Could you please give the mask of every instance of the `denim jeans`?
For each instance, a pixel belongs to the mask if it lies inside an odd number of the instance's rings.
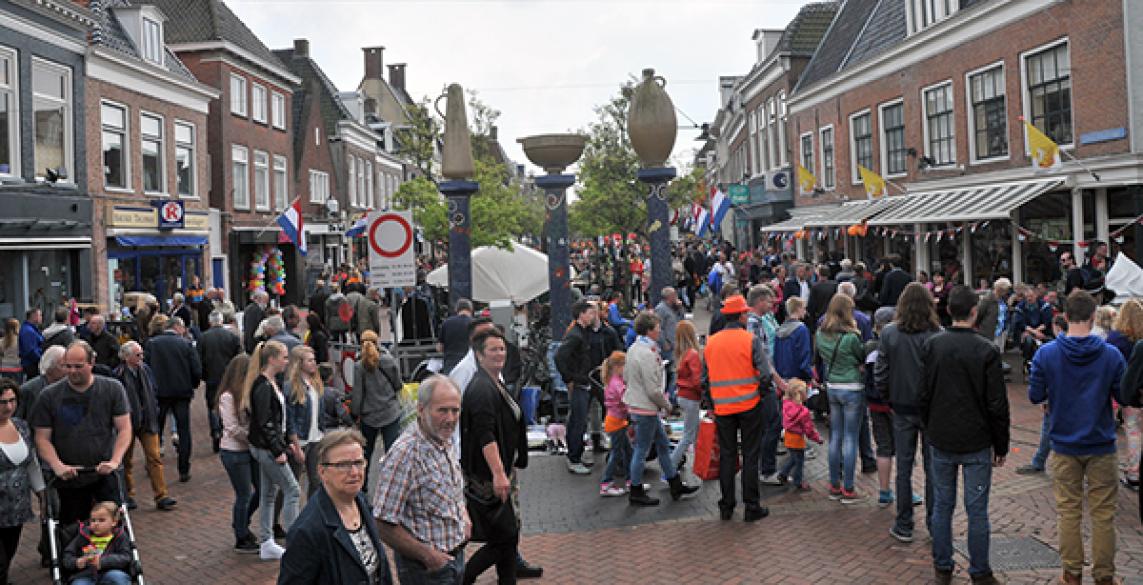
[[[226,471],[235,494],[235,499],[232,509],[232,527],[236,542],[244,539],[250,535],[249,523],[252,516],[259,506],[259,499],[261,478],[258,465],[248,451],[231,451],[223,449],[220,453],[220,458],[223,466]]]
[[[682,397],[678,397],[678,404],[683,414],[684,423],[683,436],[675,448],[671,455],[671,463],[673,467],[677,469],[688,448],[695,444],[700,421],[700,402]]]
[[[799,487],[803,482],[803,477],[805,457],[805,449],[788,449],[789,456],[782,466],[778,473],[782,476],[789,478],[792,484]]]
[[[1050,421],[1048,413],[1044,412],[1040,433],[1039,445],[1031,461],[1031,466],[1039,470],[1044,470],[1046,467],[1047,459],[1050,452]]]
[[[408,558],[398,553],[394,553],[398,576],[398,582],[402,585],[459,585],[463,582],[464,567],[465,563],[463,549],[455,555],[453,560],[440,569],[434,572],[428,571],[424,564],[419,561]]]
[[[615,477],[615,471],[623,466],[630,466],[632,449],[628,436],[628,428],[625,427],[609,434],[611,444],[606,466],[600,483],[609,483],[613,481]]]
[[[189,474],[192,452],[192,440],[190,420],[190,398],[160,398],[158,399],[159,415],[159,437],[163,436],[168,415],[173,414],[179,438],[177,449],[178,473],[183,474]]]
[[[932,473],[929,443],[921,428],[921,421],[919,415],[903,415],[895,412],[893,417],[896,458],[896,501],[897,505],[896,526],[897,531],[906,534],[912,534],[914,527],[912,495],[912,473],[917,450],[918,439],[920,439],[925,483],[924,487],[926,516],[926,527],[930,524],[933,510]]]
[[[677,475],[677,471],[669,465],[670,457],[670,445],[661,420],[658,415],[631,415],[635,425],[635,444],[630,464],[630,470],[628,478],[633,486],[638,486],[642,484],[643,473],[647,454],[653,446],[656,450],[660,467],[668,467],[662,470],[663,476],[669,480]]]
[[[931,446],[931,465],[934,503],[930,524],[930,531],[932,538],[932,552],[935,569],[951,572],[954,568],[951,523],[956,501],[958,470],[963,473],[963,500],[968,519],[967,542],[970,563],[969,574],[975,577],[991,573],[989,558],[990,528],[988,509],[992,473],[992,448],[970,453],[949,453]]]
[[[584,450],[584,442],[583,438],[587,427],[587,421],[591,395],[587,387],[571,385],[569,389],[570,410],[566,428],[568,449],[567,458],[571,464],[580,463]]]
[[[760,475],[771,475],[777,471],[777,450],[782,428],[781,414],[778,397],[772,389],[763,389],[761,399],[763,434],[761,441],[761,446],[758,470]]]
[[[274,511],[274,501],[279,488],[283,493],[283,502],[281,514],[281,525],[288,531],[299,514],[299,506],[300,492],[297,480],[286,463],[277,463],[271,453],[267,450],[251,446],[250,453],[258,465],[261,476],[260,491],[260,525],[259,542],[265,542],[273,539]]]
[[[71,581],[71,585],[131,585],[131,579],[129,574],[121,570],[113,569],[100,573],[95,580],[88,576],[84,576],[76,578]]]
[[[830,418],[830,434],[828,454],[829,478],[831,486],[840,486],[849,491],[854,490],[854,477],[858,446],[861,417],[861,412],[864,407],[864,394],[860,391],[838,390],[829,390]]]

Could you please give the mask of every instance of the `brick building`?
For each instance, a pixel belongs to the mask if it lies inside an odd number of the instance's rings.
[[[88,48],[85,111],[87,146],[87,179],[93,202],[92,256],[97,270],[93,271],[94,299],[105,311],[118,312],[125,292],[138,290],[155,294],[160,299],[169,299],[174,292],[187,290],[194,277],[209,285],[209,213],[207,196],[210,184],[207,144],[207,119],[210,103],[220,92],[199,82],[163,42],[167,17],[154,5],[133,5],[123,0],[93,0],[90,4],[95,21]]]
[[[1140,37],[1143,7],[1131,2],[1044,2],[1004,0],[902,1],[850,0],[844,3],[789,100],[787,132],[792,139],[790,155],[816,175],[816,189],[796,193],[797,218],[765,229],[787,237],[792,230],[808,229],[810,238],[796,243],[815,258],[828,249],[867,261],[896,251],[916,270],[936,271],[959,261],[966,284],[1006,276],[1026,283],[1058,280],[1058,252],[1069,247],[1081,258],[1089,241],[1113,239],[1111,247],[1135,257],[1143,239],[1139,226],[1117,232],[1143,213],[1143,168],[1140,113],[1143,102],[1138,82],[1143,60]],[[1062,169],[1041,174],[1033,173],[1021,116],[1047,134],[1080,163],[1065,157]],[[861,164],[890,181],[887,198],[868,202],[857,169]],[[864,222],[870,227],[865,237],[846,236],[846,228]]]

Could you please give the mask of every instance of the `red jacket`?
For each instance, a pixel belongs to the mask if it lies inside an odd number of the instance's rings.
[[[783,427],[787,433],[791,433],[801,435],[816,442],[821,443],[822,439],[813,423],[811,413],[807,407],[792,400],[785,400],[783,403]]]
[[[702,366],[698,351],[690,349],[683,357],[678,367],[677,374],[677,396],[696,401],[701,401],[701,374]]]

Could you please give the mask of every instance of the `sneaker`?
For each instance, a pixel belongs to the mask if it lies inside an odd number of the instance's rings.
[[[887,507],[893,503],[895,499],[892,490],[884,490],[879,492],[878,503],[879,507],[883,508]]]
[[[177,505],[177,500],[168,496],[161,499],[156,502],[156,506],[158,510],[165,511],[170,511],[174,509]]]
[[[577,463],[568,462],[568,471],[573,474],[580,475],[587,475],[591,473],[590,469],[581,462],[575,462]]]
[[[1031,465],[1024,465],[1016,468],[1015,472],[1020,475],[1032,475],[1044,473],[1044,468]]]
[[[865,498],[853,490],[848,490],[842,489],[840,502],[847,505],[859,503]]]
[[[624,488],[608,483],[604,483],[600,485],[600,491],[599,493],[601,497],[616,497],[625,495],[627,492]]]
[[[912,496],[912,506],[920,506],[924,504],[924,499],[922,495],[915,493]]]
[[[779,477],[777,473],[772,473],[770,474],[760,475],[759,482],[763,485],[779,486],[783,484],[783,482]]]
[[[829,499],[835,501],[840,500],[842,496],[842,492],[841,488],[834,486],[829,486]]]
[[[260,544],[259,555],[261,560],[278,560],[283,556],[285,549],[272,540],[268,540]]]
[[[912,543],[914,539],[912,533],[907,533],[898,529],[895,525],[889,531],[890,536],[902,543]]]
[[[244,539],[237,541],[234,547],[235,551],[241,554],[248,554],[259,553],[261,547],[254,539],[252,535],[249,535]]]
[[[953,574],[952,570],[935,569],[935,579],[934,581],[936,585],[951,585]]]

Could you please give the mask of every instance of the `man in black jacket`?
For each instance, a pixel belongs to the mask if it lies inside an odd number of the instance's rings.
[[[574,324],[564,336],[554,360],[561,377],[567,386],[570,404],[570,411],[567,423],[568,457],[568,472],[579,475],[587,475],[591,470],[581,462],[584,449],[583,438],[586,426],[591,397],[590,386],[590,372],[594,366],[591,362],[590,328],[597,315],[594,305],[588,301],[581,300],[573,305],[572,310]]]
[[[204,396],[207,405],[212,441],[212,451],[218,454],[222,430],[221,420],[217,412],[217,397],[218,387],[226,368],[234,357],[242,352],[241,341],[233,331],[223,326],[224,317],[220,312],[214,311],[209,316],[209,328],[201,337],[197,345],[197,350],[201,360],[203,378],[206,384]]]
[[[243,312],[243,344],[247,353],[252,353],[257,342],[255,339],[255,333],[260,323],[265,317],[265,310],[269,301],[269,295],[263,290],[257,290],[252,295],[252,302],[247,305]]]
[[[173,412],[179,437],[177,448],[180,482],[189,482],[192,440],[189,410],[191,399],[202,378],[201,362],[198,354],[185,338],[185,326],[179,318],[173,318],[163,332],[147,340],[145,355],[147,364],[152,368],[159,383],[156,394],[158,398],[159,414],[159,436],[162,437],[168,414]]]
[[[816,330],[818,319],[823,316],[833,297],[838,292],[838,283],[830,278],[831,269],[825,264],[818,266],[818,280],[811,288],[807,309],[810,317],[807,321],[812,330]]]
[[[102,315],[97,314],[90,317],[85,332],[81,337],[91,345],[96,357],[96,363],[114,369],[119,363],[119,344],[115,336],[107,331],[105,319]]]
[[[903,261],[900,255],[895,254],[891,254],[884,259],[892,267],[884,276],[880,290],[879,301],[881,306],[896,306],[898,298],[908,283],[912,282],[913,278],[900,267]]]
[[[949,309],[953,322],[952,327],[928,339],[922,349],[923,371],[920,392],[921,416],[931,443],[934,508],[930,528],[937,584],[950,584],[954,568],[951,521],[956,501],[957,479],[963,469],[966,512],[968,516],[968,548],[970,563],[969,572],[974,584],[997,584],[989,563],[989,532],[988,508],[992,468],[1003,466],[1009,447],[1010,416],[999,349],[973,330],[976,308],[976,294],[967,287],[959,284],[950,291]]]
[[[151,483],[156,508],[165,511],[173,510],[178,501],[170,497],[165,479],[163,462],[159,450],[158,410],[155,392],[157,385],[153,371],[144,361],[144,351],[139,343],[132,340],[121,346],[122,363],[114,370],[115,377],[123,384],[130,405],[132,429],[135,438],[143,448],[146,471]],[[133,440],[123,461],[125,481],[127,485],[127,504],[130,509],[135,509],[135,484],[132,471],[135,440]]]

